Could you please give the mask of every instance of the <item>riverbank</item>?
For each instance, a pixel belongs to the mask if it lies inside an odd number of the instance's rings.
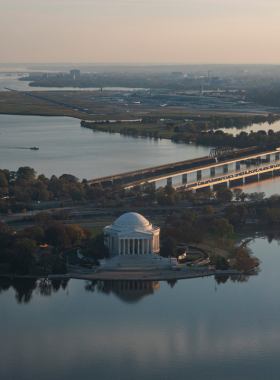
[[[240,273],[236,271],[231,270],[227,271],[223,271],[207,270],[205,272],[187,273],[176,271],[170,270],[172,269],[157,271],[160,273],[153,273],[155,272],[147,273],[144,269],[137,272],[121,270],[117,270],[112,271],[108,271],[104,270],[102,272],[81,274],[75,273],[70,273],[66,275],[34,276],[21,276],[9,274],[0,274],[0,277],[7,278],[38,279],[68,279],[92,280],[101,281],[163,281],[172,280],[189,279],[202,277],[206,277],[218,275],[226,276],[239,275]]]

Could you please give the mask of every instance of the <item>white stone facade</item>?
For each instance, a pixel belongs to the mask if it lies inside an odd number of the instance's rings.
[[[111,225],[104,228],[103,231],[107,236],[105,244],[108,246],[111,254],[128,255],[144,255],[159,252],[160,248],[159,236],[160,232],[160,228],[153,225],[141,215],[136,213],[131,212],[125,214],[120,217]]]

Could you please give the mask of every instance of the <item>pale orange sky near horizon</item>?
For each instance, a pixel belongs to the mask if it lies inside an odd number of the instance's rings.
[[[280,31],[280,0],[141,0],[0,0],[0,31],[1,35],[0,46],[0,62],[77,62],[109,62],[116,63],[121,62],[216,63],[280,63],[279,41]]]

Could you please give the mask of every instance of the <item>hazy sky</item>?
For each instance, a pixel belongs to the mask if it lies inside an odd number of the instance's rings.
[[[75,0],[0,0],[0,62],[133,62],[214,63],[280,63],[280,0]]]

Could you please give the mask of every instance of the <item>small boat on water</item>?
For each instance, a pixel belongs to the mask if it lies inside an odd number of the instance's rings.
[[[30,147],[30,150],[39,150],[39,148],[35,147]]]

